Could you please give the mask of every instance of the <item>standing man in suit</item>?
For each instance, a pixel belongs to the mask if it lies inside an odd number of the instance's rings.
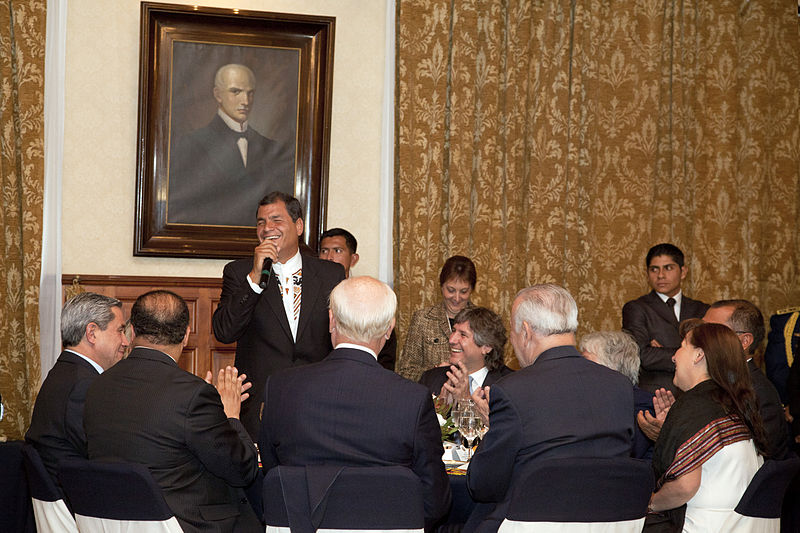
[[[431,524],[448,512],[450,502],[450,489],[442,460],[443,450],[439,425],[436,418],[431,397],[425,388],[381,367],[377,361],[377,354],[390,335],[395,323],[396,296],[386,284],[369,277],[355,277],[340,283],[330,294],[329,328],[334,351],[322,362],[277,373],[269,377],[266,384],[265,407],[259,443],[264,471],[277,465],[402,466],[410,468],[422,482],[426,524]],[[311,397],[314,401],[297,401]]]
[[[125,349],[129,344],[124,332],[125,324],[121,302],[114,298],[89,292],[76,295],[64,304],[61,315],[61,336],[64,349],[42,385],[36,400],[30,426],[24,438],[38,451],[48,472],[57,484],[57,467],[62,460],[70,458],[83,458],[87,456],[86,439],[83,426],[83,412],[88,386],[101,374],[122,359]]]
[[[252,437],[257,438],[263,404],[265,379],[277,370],[318,361],[325,357],[332,349],[328,326],[328,297],[331,291],[344,277],[344,270],[339,264],[299,254],[299,238],[304,228],[301,205],[297,199],[281,192],[273,192],[262,198],[257,211],[257,233],[260,243],[254,250],[253,258],[239,259],[226,265],[223,272],[223,286],[219,304],[212,318],[214,334],[221,343],[237,342],[235,366],[250,377],[253,384],[250,399],[242,404],[242,422]],[[272,262],[272,269],[265,289],[259,287],[264,261],[268,257]]]
[[[777,389],[783,403],[788,405],[789,399],[787,392],[787,385],[791,368],[795,359],[800,357],[800,306],[778,310],[770,319],[770,330],[767,345],[764,356],[767,376]]]
[[[217,113],[208,125],[192,132],[177,141],[171,152],[167,208],[167,222],[174,223],[249,226],[252,220],[248,207],[253,198],[258,198],[273,190],[289,191],[293,189],[295,168],[293,155],[290,150],[282,149],[279,143],[260,134],[247,122],[252,109],[256,87],[255,75],[250,68],[239,64],[226,64],[217,70],[214,80],[213,94],[218,106]]]
[[[490,429],[471,460],[467,476],[467,485],[474,501],[498,503],[479,526],[478,531],[495,531],[504,517],[511,489],[525,474],[528,466],[540,460],[575,457],[626,457],[630,455],[634,428],[631,410],[634,401],[631,383],[620,373],[585,359],[575,348],[578,310],[574,298],[563,288],[549,283],[524,289],[518,293],[512,307],[510,339],[522,369],[507,376],[491,387],[489,402]]]
[[[355,266],[359,259],[357,251],[357,241],[351,232],[342,228],[332,228],[325,231],[320,237],[319,258],[341,264],[345,270],[345,278],[350,278],[350,268]],[[394,328],[390,337],[378,355],[378,362],[385,368],[393,371],[395,366],[397,341]]]
[[[450,366],[438,366],[425,371],[419,381],[434,395],[469,397],[479,388],[485,388],[493,384],[502,377],[514,372],[504,364],[504,351],[506,340],[506,330],[501,317],[489,309],[482,307],[472,307],[460,311],[454,319],[453,331],[448,339],[451,353]],[[451,386],[447,389],[442,389],[449,380]]]
[[[622,310],[622,328],[633,335],[640,349],[641,365],[639,387],[650,392],[663,388],[673,392],[677,390],[672,382],[674,371],[672,357],[680,346],[681,340],[678,329],[679,322],[689,318],[701,318],[709,306],[701,301],[693,300],[683,295],[681,289],[681,283],[689,270],[684,264],[684,253],[677,247],[668,243],[661,243],[651,248],[646,255],[646,269],[651,292],[625,304]]]
[[[130,311],[135,347],[123,362],[94,381],[87,394],[84,418],[90,460],[110,462],[131,462],[145,465],[162,489],[167,503],[185,532],[263,532],[263,527],[244,496],[243,489],[255,479],[258,467],[256,449],[238,419],[240,402],[249,386],[235,368],[228,367],[219,371],[217,387],[212,386],[210,371],[205,381],[180,368],[177,363],[190,334],[188,306],[181,297],[169,291],[157,290],[140,295]]]

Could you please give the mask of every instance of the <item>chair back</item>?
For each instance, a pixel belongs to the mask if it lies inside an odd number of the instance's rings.
[[[81,532],[119,532],[128,531],[181,533],[182,529],[165,501],[161,489],[144,465],[129,463],[106,463],[84,460],[68,460],[61,463],[59,470],[59,479],[75,514],[76,521]]]
[[[531,531],[548,532],[608,531],[616,533],[641,532],[654,484],[654,477],[649,462],[631,458],[565,458],[544,460],[535,463],[512,485],[508,510],[499,530],[503,532]]]
[[[398,466],[382,467],[347,467],[318,465],[314,466],[276,466],[265,475],[263,493],[264,515],[268,533],[281,532],[304,533],[359,530],[359,533],[372,532],[422,532],[424,527],[424,511],[421,483],[415,474],[407,468]]]
[[[37,450],[31,445],[26,443],[22,448],[23,460],[32,502],[37,531],[41,533],[78,533],[76,523],[65,502],[62,493],[48,473]]]
[[[789,484],[800,469],[800,458],[794,457],[788,459],[778,460],[768,459],[758,470],[749,484],[736,507],[735,512],[744,516],[773,519],[780,518],[783,499]]]

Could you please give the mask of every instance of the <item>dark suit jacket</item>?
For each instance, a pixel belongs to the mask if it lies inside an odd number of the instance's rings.
[[[275,277],[271,275],[266,289],[259,295],[252,290],[246,278],[252,267],[252,259],[248,258],[234,261],[225,266],[223,274],[223,287],[219,304],[212,318],[214,334],[219,341],[225,343],[237,342],[235,364],[240,373],[245,373],[252,384],[249,399],[242,404],[241,420],[253,439],[257,440],[265,379],[277,370],[319,361],[331,351],[328,311],[328,299],[330,292],[344,277],[344,268],[339,264],[302,255],[302,296],[296,343],[292,337],[289,324]]]
[[[777,459],[785,458],[789,451],[791,446],[789,439],[789,428],[784,415],[784,411],[777,390],[751,358],[747,363],[752,383],[759,405],[759,409],[769,446],[768,452],[770,457]]]
[[[474,500],[481,502],[501,502],[487,522],[499,524],[504,515],[509,488],[516,482],[518,473],[525,471],[527,465],[542,459],[577,457],[626,457],[630,455],[634,429],[633,404],[633,391],[630,381],[622,374],[587,360],[572,346],[560,346],[544,351],[531,365],[505,377],[491,388],[490,403],[490,429],[471,460],[467,476],[467,486]]]
[[[676,394],[677,390],[672,381],[674,374],[674,365],[671,359],[683,340],[679,337],[678,324],[674,314],[660,298],[654,290],[638,299],[627,302],[622,309],[622,328],[630,332],[636,340],[640,350],[641,365],[639,381],[639,387],[650,392],[662,387]],[[688,298],[684,293],[682,296],[680,321],[690,318],[702,318],[708,308],[708,304]],[[650,341],[656,339],[663,347],[659,348],[650,346]]]
[[[450,370],[450,366],[441,366],[432,368],[424,372],[419,381],[419,383],[426,386],[433,395],[437,395],[441,392],[441,388],[447,380],[447,371]],[[505,375],[515,372],[504,364],[499,369],[493,370],[488,372],[481,386],[484,387],[493,385],[498,380]]]
[[[176,142],[171,151],[167,209],[167,222],[214,224],[241,226],[253,226],[255,222],[255,210],[252,203],[274,190],[292,192],[295,177],[294,154],[289,150],[282,149],[276,141],[266,138],[249,126],[245,136],[248,142],[246,168],[237,145],[238,134],[229,128],[216,113],[208,125],[192,132]]]
[[[764,354],[764,359],[767,377],[775,386],[783,403],[788,405],[789,401],[787,388],[791,364],[796,358],[800,358],[800,321],[798,317],[800,313],[800,306],[782,310],[770,317],[770,328],[767,345]],[[795,323],[790,328],[788,339],[785,331],[790,320]]]
[[[255,479],[257,472],[257,451],[239,421],[226,417],[219,395],[213,386],[178,367],[174,360],[160,351],[137,347],[123,360],[97,378],[88,389],[84,416],[90,460],[131,462],[146,465],[164,493],[165,500],[174,513],[183,529],[188,532],[264,531],[244,498],[243,489]]]
[[[70,458],[87,458],[86,439],[83,427],[83,410],[88,386],[99,374],[91,364],[73,353],[64,350],[48,374],[38,394],[34,408],[30,427],[24,439],[35,447],[48,471],[58,486],[57,469],[59,461]]]
[[[647,438],[637,424],[634,424],[634,436],[631,457],[648,460],[652,459],[654,442]],[[641,411],[647,411],[654,416],[653,394],[634,385],[634,415],[636,415]]]
[[[425,388],[381,367],[369,353],[351,348],[336,349],[322,362],[274,374],[267,379],[265,406],[259,444],[264,471],[276,465],[389,466],[398,465],[410,468],[422,482],[426,518],[431,521],[445,515],[450,505],[450,488],[442,460],[443,451],[440,429],[434,411],[431,397]]]

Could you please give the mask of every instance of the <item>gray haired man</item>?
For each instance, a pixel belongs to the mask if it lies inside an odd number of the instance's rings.
[[[61,312],[61,336],[64,349],[42,385],[35,404],[30,427],[25,437],[26,441],[34,446],[40,455],[46,468],[55,481],[58,463],[64,459],[87,456],[86,440],[83,427],[83,409],[88,387],[96,377],[122,359],[129,342],[124,333],[125,325],[121,302],[114,298],[86,291],[67,301]]]

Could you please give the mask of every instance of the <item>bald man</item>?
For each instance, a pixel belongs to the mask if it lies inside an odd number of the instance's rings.
[[[255,101],[256,79],[251,69],[241,64],[226,64],[217,69],[214,81],[213,95],[218,107],[216,114],[208,125],[192,132],[178,141],[171,151],[167,209],[168,223],[207,224],[229,226],[253,226],[251,205],[272,190],[292,192],[294,188],[294,158],[290,150],[283,150],[277,142],[260,134],[248,122]]]

